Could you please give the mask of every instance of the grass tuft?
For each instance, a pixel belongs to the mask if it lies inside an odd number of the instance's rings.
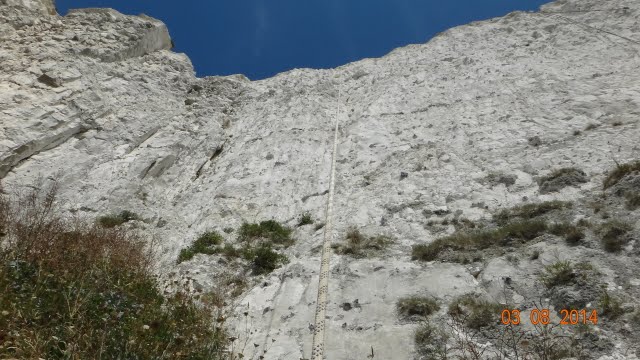
[[[611,187],[619,182],[623,178],[629,174],[636,172],[640,172],[640,161],[631,162],[619,165],[612,171],[608,175],[605,179],[603,183],[603,187],[605,190]]]
[[[427,317],[440,309],[440,307],[435,299],[429,297],[415,296],[408,297],[402,298],[396,303],[396,308],[399,315],[404,318],[408,318],[414,316]]]
[[[565,240],[567,244],[572,245],[576,245],[580,243],[585,237],[585,233],[578,227],[574,225],[567,223],[557,223],[549,226],[549,232],[557,236],[562,236]]]
[[[449,236],[437,239],[431,243],[415,245],[412,248],[412,259],[416,260],[429,261],[435,260],[444,250],[460,250],[473,251],[486,249],[495,246],[504,245],[512,241],[529,241],[541,235],[546,231],[547,227],[546,222],[539,220],[523,220],[509,223],[499,228],[493,229],[474,231],[465,231],[457,232]]]
[[[555,201],[546,201],[548,202],[526,204],[508,209],[503,209],[492,217],[499,224],[504,224],[514,220],[515,219],[522,219],[524,220],[536,218],[555,210],[559,210],[572,207],[571,202]]]
[[[334,244],[333,247],[337,254],[349,255],[356,258],[363,258],[369,256],[378,251],[381,251],[385,249],[392,243],[392,239],[390,237],[382,235],[372,236],[367,236],[361,233],[356,228],[350,228],[345,237],[345,241],[340,244]]]
[[[601,310],[602,315],[609,317],[610,319],[614,319],[618,317],[624,313],[621,301],[616,297],[610,295],[606,289],[604,289],[599,301],[599,306]]]
[[[616,252],[622,250],[623,246],[629,242],[629,238],[626,235],[633,227],[627,223],[616,220],[611,220],[601,225],[595,232],[601,237],[601,243],[604,249],[609,252]]]
[[[428,322],[423,322],[416,330],[414,334],[414,340],[417,352],[425,358],[428,359],[447,359],[447,348],[446,348],[449,335],[445,332]]]
[[[499,304],[480,299],[476,294],[466,294],[456,298],[449,304],[448,313],[455,319],[463,322],[468,327],[476,330],[496,323],[499,319],[499,315],[502,308]]]
[[[545,273],[541,275],[541,281],[545,284],[547,288],[552,288],[556,286],[562,285],[566,285],[575,282],[576,274],[570,261],[559,261],[545,267]]]

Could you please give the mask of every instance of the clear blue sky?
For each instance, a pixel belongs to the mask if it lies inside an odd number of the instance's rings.
[[[180,1],[150,0],[56,0],[58,11],[64,15],[69,8],[88,7],[112,7],[125,14],[146,14],[166,22],[176,46],[175,51],[184,52],[191,58],[198,76],[244,74],[253,79],[262,79],[283,71],[301,67],[330,68],[367,57],[379,57],[398,47],[414,43],[423,43],[439,32],[461,24],[503,15],[515,10],[534,10],[550,0],[186,0]]]

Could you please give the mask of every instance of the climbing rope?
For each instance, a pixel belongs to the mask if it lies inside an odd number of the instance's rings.
[[[321,261],[316,307],[311,360],[323,360],[324,356],[325,330],[325,317],[327,302],[329,274],[329,260],[331,252],[332,223],[333,201],[335,185],[335,172],[337,152],[339,120],[338,113],[339,115],[338,106],[336,108],[334,135],[331,166],[329,191],[326,208],[324,234]],[[340,98],[340,91],[338,94],[338,105]]]

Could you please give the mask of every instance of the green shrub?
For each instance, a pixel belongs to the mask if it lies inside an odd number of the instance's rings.
[[[396,303],[396,307],[398,314],[402,317],[407,318],[413,316],[420,316],[425,318],[432,314],[440,309],[438,304],[435,299],[429,297],[415,296],[408,297],[402,298]]]
[[[207,231],[199,236],[193,244],[187,248],[180,251],[177,262],[178,263],[192,259],[196,254],[205,254],[210,255],[218,253],[220,249],[216,246],[219,245],[223,242],[223,237],[214,231]]]
[[[566,285],[574,282],[576,277],[573,267],[569,261],[559,261],[555,263],[545,267],[545,273],[541,275],[541,281],[545,284],[547,288],[552,288],[556,286],[562,285]]]
[[[298,223],[298,226],[301,226],[311,224],[314,222],[310,214],[311,213],[305,212],[301,217]]]
[[[481,299],[475,294],[466,294],[456,298],[449,304],[448,313],[455,319],[462,322],[468,327],[472,329],[479,329],[483,327],[489,326],[498,322],[500,313],[502,309],[501,304],[494,303]]]
[[[37,192],[34,197],[12,209],[12,220],[3,224],[14,241],[5,245],[0,252],[0,358],[39,359],[95,359],[102,358],[125,359],[181,358],[200,359],[223,359],[228,337],[223,329],[211,319],[211,309],[196,304],[191,297],[181,293],[164,297],[151,270],[151,254],[146,243],[132,232],[122,228],[105,228],[98,224],[90,225],[66,222],[56,215],[55,210],[46,200],[40,201]]]
[[[640,161],[636,161],[634,162],[626,163],[618,166],[612,171],[608,175],[605,179],[603,183],[603,188],[607,189],[616,184],[623,178],[627,175],[631,173],[640,171]]]
[[[272,220],[269,220],[258,223],[243,223],[238,232],[239,238],[242,241],[259,240],[270,242],[273,244],[277,244],[287,246],[293,245],[293,240],[291,237],[292,229],[282,225],[276,221]]]
[[[363,258],[385,249],[392,243],[392,239],[387,236],[382,235],[372,236],[366,236],[362,234],[356,228],[350,228],[345,237],[345,241],[340,244],[333,244],[332,246],[337,254],[349,255],[356,258]]]
[[[508,209],[503,209],[492,217],[499,224],[504,224],[518,218],[526,220],[535,218],[546,214],[555,210],[559,210],[572,207],[572,204],[568,202],[558,201],[546,201],[548,202],[526,204]]]
[[[282,243],[286,243],[292,239],[285,240],[288,235],[291,231],[274,222],[269,221],[258,224],[243,224],[240,230],[239,238],[245,242],[239,248],[229,243],[222,245],[224,238],[214,231],[209,231],[202,234],[198,238],[192,245],[185,249],[181,250],[178,259],[178,263],[189,260],[197,254],[220,254],[225,257],[230,259],[241,258],[247,261],[252,270],[254,275],[259,275],[269,273],[287,262],[287,257],[272,248],[273,244],[270,240],[275,238],[274,242]],[[246,240],[251,239],[258,239],[263,241],[250,242]]]
[[[288,261],[287,256],[280,254],[267,245],[263,245],[247,253],[252,262],[252,267],[254,274],[258,275],[270,273]]]
[[[609,252],[616,252],[621,250],[623,246],[627,244],[629,240],[626,235],[632,228],[629,224],[615,220],[611,220],[601,225],[595,232],[601,237],[601,243],[604,249]]]
[[[486,249],[495,246],[501,246],[512,240],[529,241],[541,235],[546,231],[547,227],[545,222],[540,220],[523,220],[509,223],[499,228],[475,231],[467,231],[457,232],[449,236],[437,239],[429,244],[414,245],[412,248],[412,259],[416,260],[429,261],[436,260],[441,252],[448,249],[457,250],[473,251]]]
[[[130,221],[139,219],[138,215],[128,210],[124,210],[117,214],[112,214],[101,216],[97,220],[100,225],[105,228],[110,228],[118,226]]]

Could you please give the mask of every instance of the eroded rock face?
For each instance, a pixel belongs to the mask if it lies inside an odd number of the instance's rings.
[[[333,118],[339,116],[340,130],[335,211],[336,240],[341,240],[350,225],[366,233],[391,235],[397,241],[380,257],[367,259],[333,256],[326,358],[343,359],[367,356],[372,346],[380,359],[411,359],[415,324],[400,322],[394,312],[395,301],[404,295],[432,295],[445,303],[455,296],[470,292],[498,295],[504,277],[527,283],[551,257],[552,249],[541,246],[541,261],[512,266],[503,259],[489,259],[484,272],[458,264],[420,263],[410,260],[410,247],[453,231],[453,225],[430,227],[425,213],[479,220],[497,209],[529,201],[580,199],[597,186],[614,163],[639,158],[639,73],[640,7],[637,1],[619,0],[604,5],[596,0],[564,0],[545,5],[539,13],[516,12],[509,15],[448,30],[426,44],[403,47],[380,59],[367,59],[330,70],[297,69],[257,82],[242,76],[196,78],[188,57],[170,51],[171,41],[165,25],[151,18],[127,16],[109,9],[83,9],[58,17],[48,2],[5,0],[0,5],[0,177],[6,189],[32,185],[39,177],[60,180],[60,204],[68,213],[91,219],[99,214],[126,209],[142,215],[137,225],[160,240],[160,274],[189,272],[202,288],[211,287],[223,265],[214,257],[200,256],[173,269],[178,251],[207,229],[238,228],[242,222],[273,219],[293,225],[304,211],[321,220],[328,188]],[[297,244],[288,250],[289,264],[257,282],[237,300],[237,308],[251,319],[250,332],[244,329],[244,316],[238,316],[237,333],[248,339],[247,357],[267,349],[272,359],[297,359],[309,356],[322,231],[311,225],[296,229]],[[535,176],[573,165],[589,175],[589,182],[540,195]],[[619,358],[633,346],[617,334],[610,337],[621,346],[608,351]],[[592,251],[560,248],[573,256],[595,256]],[[509,174],[509,182],[485,180],[492,174]],[[593,122],[602,126],[575,135]],[[609,286],[620,286],[611,274]],[[357,299],[359,306],[344,310]]]

